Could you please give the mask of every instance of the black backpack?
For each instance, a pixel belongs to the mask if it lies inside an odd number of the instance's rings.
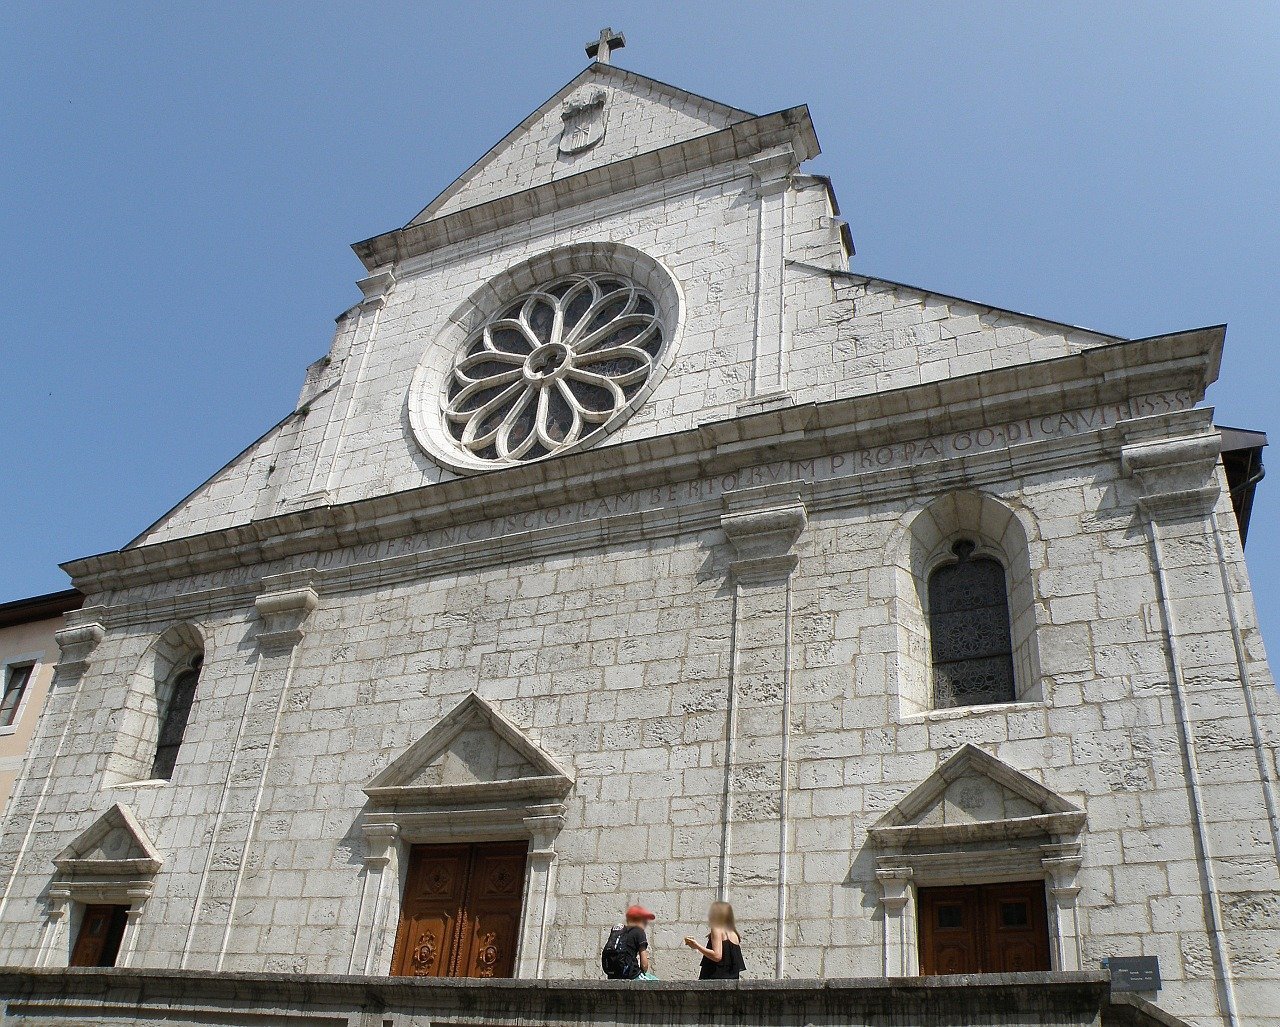
[[[629,929],[627,925],[619,925],[612,928],[601,954],[601,962],[602,970],[609,979],[633,979],[640,973],[635,954],[628,948],[623,948],[623,941]]]

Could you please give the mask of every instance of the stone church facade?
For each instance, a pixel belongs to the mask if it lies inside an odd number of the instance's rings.
[[[297,409],[124,549],[67,565],[86,602],[60,633],[57,678],[0,835],[0,965],[8,1023],[147,1022],[164,1011],[175,1022],[339,1022],[349,1005],[374,1024],[365,977],[492,977],[468,991],[378,991],[385,1024],[525,1016],[699,1020],[692,986],[611,987],[519,992],[525,979],[596,980],[603,937],[631,901],[652,907],[656,971],[666,980],[697,975],[680,937],[700,933],[709,901],[734,902],[761,1005],[776,1022],[849,1022],[810,989],[842,978],[867,1023],[990,999],[1018,1022],[1280,1023],[1280,842],[1276,763],[1280,708],[1261,642],[1213,411],[1200,405],[1219,368],[1222,327],[1125,340],[849,272],[851,245],[829,181],[803,170],[819,144],[804,106],[758,117],[616,67],[603,37],[597,60],[524,121],[405,227],[355,245],[368,273],[326,356],[309,367]],[[1160,982],[1117,1006],[1102,965],[1122,957],[1157,957]]]

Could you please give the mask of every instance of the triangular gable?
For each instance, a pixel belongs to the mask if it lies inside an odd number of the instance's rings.
[[[442,805],[501,799],[562,799],[574,785],[571,775],[488,702],[473,692],[414,744],[368,783],[364,791],[377,804],[406,804]]]
[[[1086,821],[1083,811],[1051,790],[975,746],[967,743],[938,767],[934,773],[896,804],[870,830],[872,837],[887,848],[1002,840],[1043,835],[1075,835]]]
[[[126,806],[116,803],[52,860],[62,874],[128,875],[152,874],[160,869],[162,858],[145,831]]]
[[[412,225],[596,167],[729,127],[754,115],[624,69],[596,62],[590,65],[534,111],[468,169],[411,221]],[[559,142],[572,108],[595,103],[597,91],[605,93],[599,115],[601,132],[599,140],[576,152],[563,153]]]

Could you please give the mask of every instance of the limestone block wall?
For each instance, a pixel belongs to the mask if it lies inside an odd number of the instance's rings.
[[[413,223],[442,215],[654,149],[670,143],[716,131],[751,115],[626,72],[620,68],[594,65],[560,91],[550,103],[532,114],[418,216]],[[558,145],[564,126],[562,100],[586,98],[603,88],[608,96],[603,111],[603,129],[598,144],[574,153],[563,153]]]
[[[674,178],[659,190],[593,203],[408,261],[380,279],[371,299],[342,315],[329,355],[309,368],[298,410],[139,538],[138,544],[191,535],[288,510],[410,489],[455,477],[427,456],[412,436],[404,409],[414,370],[462,303],[500,272],[555,249],[604,240],[632,247],[663,263],[679,284],[684,300],[679,346],[667,374],[642,406],[599,445],[618,445],[732,417],[767,387],[755,370],[760,353],[778,353],[782,386],[798,404],[892,389],[1068,354],[1116,339],[842,272],[843,257],[829,192],[815,180],[797,175],[784,195],[785,215],[760,224],[762,202],[752,169],[745,162],[736,167]],[[773,270],[781,277],[783,306],[780,328],[756,313],[761,274]]]
[[[364,785],[474,689],[572,772],[576,780],[558,836],[543,972],[550,977],[594,977],[603,933],[630,901],[643,901],[660,915],[653,934],[660,974],[679,979],[697,972],[678,939],[694,932],[722,883],[739,906],[753,976],[878,976],[886,970],[886,926],[869,827],[963,744],[972,743],[1086,811],[1079,879],[1079,962],[1088,969],[1114,953],[1159,955],[1165,982],[1160,1004],[1199,1023],[1263,1023],[1274,1017],[1276,923],[1275,748],[1280,709],[1263,654],[1225,487],[1207,518],[1192,511],[1150,523],[1141,512],[1145,487],[1115,458],[982,483],[980,488],[1022,524],[1032,591],[1038,687],[1028,702],[929,712],[903,700],[904,641],[897,625],[920,598],[902,584],[912,519],[937,496],[979,485],[903,478],[900,492],[867,502],[814,508],[794,523],[793,568],[746,580],[741,528],[706,527],[595,548],[499,561],[355,589],[321,581],[295,647],[264,649],[262,609],[219,601],[220,578],[173,583],[174,594],[206,597],[192,620],[205,642],[207,663],[173,782],[105,786],[129,684],[170,622],[146,617],[111,624],[80,677],[54,685],[38,772],[15,802],[16,828],[0,839],[0,923],[0,964],[65,961],[66,936],[52,948],[43,901],[55,855],[112,802],[127,802],[166,858],[132,936],[131,965],[331,973],[350,971],[359,929],[375,912],[362,904]],[[375,943],[374,969],[385,972],[396,913],[391,889],[387,929]],[[693,502],[691,489],[671,491],[669,503]],[[262,580],[295,564],[255,567]],[[104,596],[116,607],[146,594]]]

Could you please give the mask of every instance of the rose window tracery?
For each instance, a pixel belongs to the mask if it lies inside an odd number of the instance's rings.
[[[444,418],[448,435],[471,457],[496,464],[530,461],[573,446],[626,413],[631,403],[650,380],[665,341],[664,328],[652,295],[622,276],[610,273],[569,274],[516,298],[467,337],[445,383]]]

